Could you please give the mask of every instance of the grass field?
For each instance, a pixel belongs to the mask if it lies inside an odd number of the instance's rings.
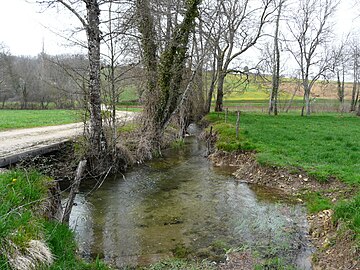
[[[119,100],[121,102],[137,101],[139,98],[138,94],[136,90],[135,86],[129,86],[121,92]]]
[[[241,139],[236,141],[234,124],[236,120],[235,114],[229,114],[229,120],[230,124],[224,124],[224,114],[211,113],[208,117],[212,122],[219,123],[215,127],[223,136],[218,143],[219,148],[225,147],[230,150],[247,147],[258,151],[257,158],[260,163],[265,164],[286,167],[300,167],[306,170],[310,174],[321,180],[325,180],[330,176],[335,176],[348,183],[353,183],[360,184],[360,165],[359,161],[360,151],[360,118],[349,115],[326,114],[316,115],[309,117],[302,117],[292,114],[281,115],[277,117],[272,117],[264,114],[244,113],[241,116]]]
[[[4,130],[20,128],[27,128],[43,126],[47,126],[65,124],[81,121],[79,112],[71,110],[0,110],[0,130]]]
[[[227,123],[224,122],[224,114],[212,113],[206,117],[211,121],[215,131],[219,133],[218,148],[228,151],[241,150],[256,150],[258,163],[265,165],[271,165],[288,168],[290,170],[303,169],[310,175],[321,181],[326,181],[331,177],[335,177],[359,190],[360,184],[360,118],[352,115],[326,114],[319,114],[308,117],[302,117],[292,114],[280,115],[276,117],[263,114],[249,113],[242,113],[240,120],[240,135],[237,140],[235,127],[236,117],[234,113],[229,114]],[[353,197],[334,206],[336,219],[341,218],[348,221],[350,228],[352,228],[358,236],[360,232],[360,193]],[[318,204],[325,204],[327,208],[331,204],[319,198],[315,207],[323,208]]]

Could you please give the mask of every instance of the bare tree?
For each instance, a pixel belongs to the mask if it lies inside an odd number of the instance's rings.
[[[106,149],[106,143],[103,134],[101,107],[100,66],[100,44],[101,40],[100,25],[100,4],[101,0],[77,0],[73,1],[63,0],[48,0],[46,1],[37,1],[38,3],[48,5],[48,7],[56,5],[61,5],[73,14],[79,21],[85,30],[87,37],[87,45],[89,65],[88,71],[89,75],[88,85],[89,91],[89,108],[90,112],[89,133],[89,147],[88,156],[90,167],[94,169],[99,165],[98,163]]]
[[[360,61],[359,63],[360,51],[358,43],[356,39],[351,42],[350,49],[350,56],[352,64],[353,74],[353,85],[351,97],[350,112],[354,112],[356,109],[357,104],[359,97],[360,91],[359,87],[360,71]]]
[[[333,68],[332,72],[336,75],[337,79],[337,94],[340,105],[340,108],[341,112],[344,112],[345,93],[345,76],[348,71],[348,67],[350,64],[351,56],[350,58],[349,42],[347,38],[346,39],[342,41],[339,45],[335,46],[334,47],[332,52]]]
[[[11,56],[8,50],[4,44],[0,43],[0,100],[2,104],[2,108],[4,108],[5,104],[5,103],[9,98],[13,96],[12,87],[12,82],[10,77],[10,73],[9,71],[11,70],[12,66]]]
[[[270,16],[275,10],[271,4],[275,0],[265,0],[259,1],[259,6],[248,0],[227,0],[223,1],[217,0],[214,7],[219,6],[219,12],[217,12],[216,24],[214,34],[211,35],[214,42],[216,59],[216,70],[217,95],[215,111],[223,111],[224,84],[227,74],[232,73],[242,73],[240,69],[230,67],[234,60],[238,58],[256,44],[259,39],[262,35],[264,26],[269,22]]]
[[[287,41],[288,49],[293,56],[301,72],[301,77],[304,93],[304,106],[302,112],[303,116],[305,108],[306,116],[311,114],[310,99],[312,87],[320,77],[325,75],[327,71],[331,69],[331,63],[330,59],[331,55],[328,50],[328,44],[331,39],[332,31],[331,17],[335,12],[338,2],[334,0],[299,0],[296,7],[293,8],[294,11],[288,21],[288,28],[293,38],[292,42]]]
[[[270,93],[269,108],[269,114],[274,113],[274,115],[278,115],[278,96],[280,81],[280,58],[279,39],[280,23],[280,19],[282,12],[283,6],[286,1],[287,0],[279,0],[279,2],[274,4],[278,5],[277,6],[277,14],[275,22],[274,44],[273,49],[273,57],[272,78],[272,88]]]

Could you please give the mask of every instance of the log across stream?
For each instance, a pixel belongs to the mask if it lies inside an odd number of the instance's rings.
[[[312,249],[306,237],[308,229],[305,209],[276,191],[257,186],[253,186],[237,181],[226,168],[214,168],[204,155],[206,151],[205,145],[192,137],[187,140],[184,149],[166,151],[163,158],[157,159],[126,173],[125,178],[121,175],[106,180],[98,191],[89,193],[92,187],[83,186],[76,200],[76,204],[71,215],[70,224],[75,231],[81,254],[85,257],[94,257],[98,256],[118,268],[129,265],[144,265],[168,258],[180,251],[186,255],[202,259],[213,246],[219,246],[236,249],[246,249],[257,254],[260,259],[276,257],[301,269],[311,269],[310,258]]]

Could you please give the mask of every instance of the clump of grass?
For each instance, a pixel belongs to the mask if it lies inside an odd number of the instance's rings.
[[[303,195],[304,200],[305,198],[307,208],[310,214],[311,213],[317,213],[324,210],[333,208],[331,203],[330,200],[322,196],[320,192],[310,192]]]
[[[34,209],[41,204],[41,199],[46,197],[47,188],[46,187],[49,179],[35,172],[31,172],[27,173],[18,171],[14,171],[0,174],[0,237],[1,241],[12,241],[16,246],[21,246],[33,239],[38,239],[41,228],[41,223],[36,219],[34,219]]]
[[[176,149],[180,149],[184,147],[185,145],[185,140],[183,139],[178,139],[174,141],[171,144],[171,148]]]
[[[74,239],[74,233],[65,225],[54,222],[44,222],[44,232],[48,243],[56,259],[53,265],[48,269],[51,270],[69,269],[76,270],[106,270],[110,269],[109,267],[98,259],[94,262],[90,263],[85,262],[79,258],[76,254],[77,245]]]
[[[279,258],[269,258],[271,259],[267,259],[264,263],[255,266],[255,270],[266,270],[270,269],[283,270],[295,270],[297,269],[293,266],[287,264]]]
[[[126,124],[118,128],[118,133],[130,133],[134,131],[139,128],[139,124],[135,123],[126,123]]]
[[[254,144],[243,135],[244,133],[242,130],[237,139],[236,137],[236,127],[234,124],[230,123],[219,123],[214,126],[214,130],[218,135],[218,139],[216,143],[216,147],[221,150],[228,151],[228,152],[242,150],[250,151],[255,149],[256,148]]]
[[[344,220],[348,223],[350,229],[354,231],[357,238],[357,242],[360,247],[360,194],[359,192],[356,196],[349,200],[346,200],[339,203],[335,206],[334,216],[334,220],[337,221],[341,219]]]
[[[18,265],[31,265],[36,263],[37,258],[31,258],[32,243],[39,243],[33,241],[41,240],[42,234],[42,224],[41,219],[37,217],[36,209],[46,197],[47,191],[47,185],[50,179],[41,175],[36,172],[29,172],[13,171],[0,174],[0,242],[2,257],[0,261],[3,261],[4,267],[0,269],[9,269],[10,265],[15,268]],[[40,246],[33,244],[37,247]]]
[[[76,246],[73,234],[67,226],[45,220],[40,214],[41,206],[43,202],[47,197],[48,188],[51,183],[51,179],[40,174],[34,171],[29,172],[17,170],[0,174],[0,269],[6,270],[15,269],[29,269],[25,267],[31,266],[35,269],[70,269],[77,270],[95,269],[104,270],[109,268],[99,261],[91,264],[86,263],[75,256]],[[48,264],[52,263],[54,258],[54,263],[49,268]]]

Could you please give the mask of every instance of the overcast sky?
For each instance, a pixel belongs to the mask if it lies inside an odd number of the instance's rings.
[[[58,14],[55,10],[48,10],[44,12],[40,12],[41,8],[35,4],[28,3],[24,0],[0,0],[0,42],[4,43],[9,48],[11,53],[15,55],[36,55],[41,52],[43,41],[44,41],[46,53],[52,54],[73,53],[81,52],[80,48],[77,49],[66,47],[67,41],[52,32],[67,34],[62,32],[75,26],[79,26],[77,20],[72,18],[71,14],[65,13]],[[349,32],[352,28],[356,28],[356,24],[359,25],[359,18],[354,23],[358,10],[352,7],[353,0],[342,0],[336,17],[338,22],[336,28],[339,35]]]
[[[70,48],[65,46],[69,42],[55,33],[67,35],[65,31],[70,29],[75,26],[79,26],[78,22],[68,13],[59,13],[54,9],[49,9],[44,12],[39,5],[27,2],[26,0],[0,0],[0,42],[4,43],[9,48],[11,53],[15,55],[28,55],[35,56],[41,52],[44,42],[45,51],[50,54],[74,53],[82,50],[79,48],[74,51],[74,47]]]

